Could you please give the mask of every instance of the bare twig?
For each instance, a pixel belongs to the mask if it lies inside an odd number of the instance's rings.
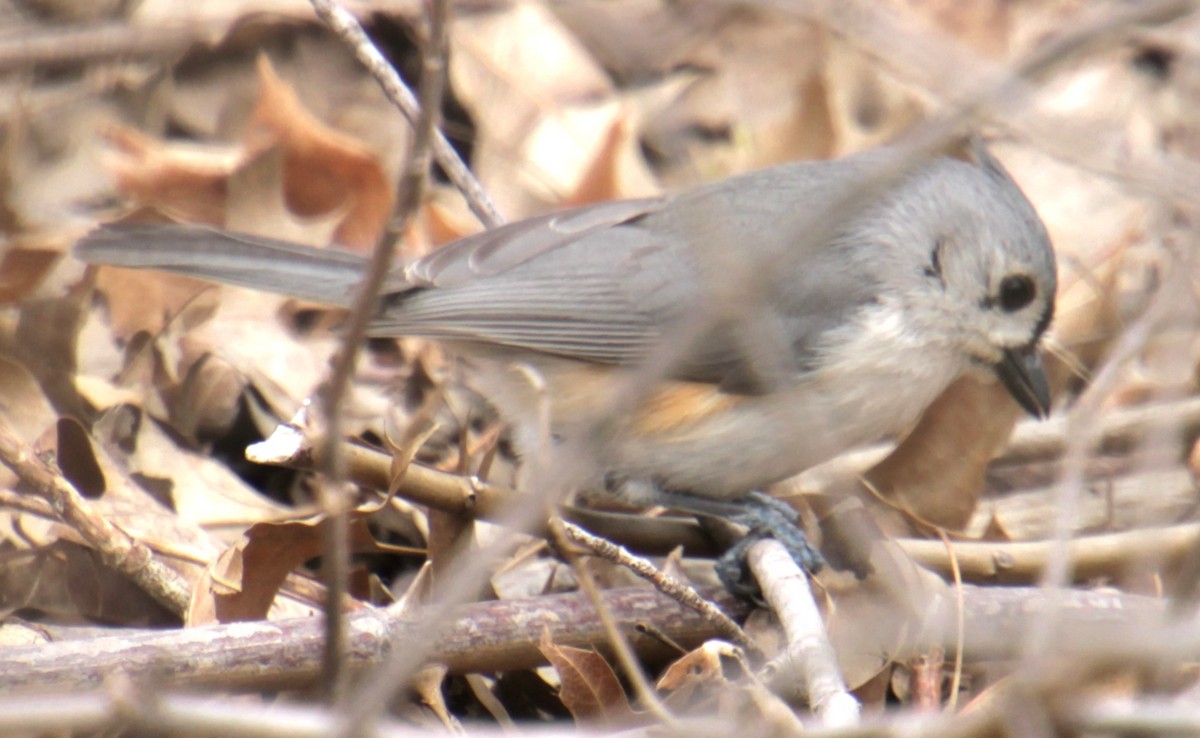
[[[317,14],[336,34],[347,42],[360,60],[380,85],[385,94],[414,126],[421,119],[420,106],[416,97],[368,37],[354,16],[333,0],[310,0]],[[470,208],[485,226],[492,227],[503,223],[503,219],[478,181],[459,157],[441,131],[434,133],[432,148],[434,156],[449,178],[464,196]]]
[[[46,500],[25,495],[6,489],[0,489],[0,509],[20,511],[40,517],[50,519],[58,519],[53,507]]]
[[[1110,351],[1104,363],[1095,374],[1092,382],[1069,414],[1068,446],[1064,456],[1064,470],[1055,497],[1056,515],[1050,555],[1041,576],[1041,584],[1048,592],[1059,593],[1071,580],[1074,563],[1071,557],[1070,542],[1083,493],[1085,463],[1094,433],[1097,418],[1101,416],[1102,402],[1116,384],[1119,369],[1124,366],[1146,345],[1152,330],[1168,312],[1170,304],[1188,291],[1190,269],[1176,269],[1159,288],[1148,308],[1122,335]],[[1029,670],[1037,670],[1046,653],[1055,629],[1057,612],[1032,624],[1027,638],[1024,660]]]
[[[1139,442],[1161,430],[1178,429],[1181,440],[1200,433],[1200,397],[1191,397],[1177,401],[1140,405],[1108,411],[1100,418],[1094,434],[1094,448],[1101,453],[1114,453],[1134,449]],[[1062,416],[1042,422],[1030,422],[1019,425],[1008,447],[999,460],[1005,463],[1013,463],[1057,457],[1066,451],[1068,443],[1068,420]]]
[[[663,594],[694,610],[710,621],[723,637],[751,651],[758,649],[745,631],[722,611],[710,602],[701,597],[693,588],[664,573],[647,560],[633,555],[620,546],[590,533],[576,525],[564,521],[563,526],[564,535],[572,542],[587,549],[594,555],[629,569],[650,583]]]
[[[156,559],[149,548],[93,511],[87,501],[67,480],[20,440],[15,430],[0,416],[0,461],[49,504],[60,519],[79,533],[88,544],[97,550],[105,564],[129,577],[155,599],[174,613],[181,615],[186,612],[189,601],[189,587],[179,574]]]
[[[662,703],[637,660],[626,636],[619,628],[613,615],[608,609],[592,574],[581,557],[575,554],[569,545],[572,539],[565,529],[566,524],[559,517],[553,517],[549,522],[550,532],[562,555],[571,566],[582,591],[593,605],[605,630],[606,640],[640,701],[662,724],[669,726],[674,725],[674,717]]]
[[[945,651],[939,647],[935,646],[928,651],[909,660],[911,699],[912,708],[919,711],[936,712],[942,709],[942,690],[945,662]]]
[[[1190,397],[1176,401],[1145,404],[1106,411],[1096,422],[1090,449],[1103,454],[1128,453],[1148,437],[1166,430],[1177,430],[1180,444],[1200,434],[1200,398]],[[1009,465],[1048,460],[1062,456],[1068,446],[1069,420],[1062,415],[1043,421],[1029,421],[1018,424],[1006,449],[995,463]],[[886,444],[850,452],[805,472],[790,483],[802,489],[817,490],[837,487],[846,481],[855,480],[889,454],[895,446]]]
[[[1081,581],[1118,572],[1134,560],[1157,561],[1170,565],[1185,556],[1200,528],[1193,524],[1078,537],[1069,542],[1076,578]],[[406,473],[397,494],[413,502],[459,515],[468,511],[482,519],[497,521],[505,499],[513,499],[517,492],[413,463]],[[966,581],[1025,585],[1036,580],[1047,563],[1051,547],[1044,541],[959,541],[954,542],[954,553]],[[711,553],[711,546],[692,520],[595,513],[581,510],[573,520],[591,529],[600,519],[613,521],[604,528],[606,537],[637,550],[665,551],[683,544],[690,555]],[[1200,405],[1191,400],[1180,403],[1176,414],[1166,405],[1121,410],[1102,422],[1099,433],[1101,445],[1125,448],[1150,428],[1173,424],[1174,420],[1190,418]],[[352,480],[364,486],[379,489],[387,487],[391,458],[384,453],[348,443],[346,451]],[[952,566],[946,546],[938,540],[898,539],[897,544],[919,564],[947,577],[952,576]],[[291,433],[286,425],[277,430],[292,438],[286,449],[270,454],[251,455],[253,460],[301,469],[312,469],[314,451],[299,433]],[[1056,425],[1052,433],[1032,441],[1029,450],[1037,455],[1064,442],[1065,423]],[[609,558],[603,538],[595,547],[582,538],[575,542],[645,575],[624,559]],[[737,641],[731,632],[722,636]],[[679,595],[663,590],[671,597]]]
[[[748,551],[748,563],[763,592],[763,596],[777,616],[785,634],[787,646],[779,661],[784,674],[800,674],[811,710],[828,726],[844,726],[857,724],[860,705],[848,691],[805,573],[801,570],[785,547],[777,541],[768,539],[755,542]]]
[[[54,24],[40,24],[29,32],[6,34],[0,41],[0,73],[51,64],[60,66],[75,63],[88,63],[126,58],[132,56],[178,53],[202,38],[219,33],[229,25],[231,18],[211,18],[201,23],[162,24],[152,29],[121,22],[65,26]]]
[[[1075,706],[1069,710],[1068,720],[1078,734],[1097,735],[1200,735],[1200,706],[1193,702],[1176,701],[1159,698],[1115,700],[1107,698],[1093,700]]]
[[[502,522],[506,504],[522,498],[517,491],[490,484],[481,480],[431,468],[417,462],[410,462],[394,493],[406,500],[454,515],[470,514],[482,520]],[[663,517],[652,518],[628,514],[606,513],[567,506],[563,513],[567,519],[603,533],[613,540],[642,552],[664,554],[679,546],[684,546],[689,555],[713,554],[712,540],[701,531],[695,520]],[[324,451],[306,436],[307,410],[302,408],[289,423],[278,426],[268,439],[247,449],[247,458],[253,462],[310,471],[320,467]],[[348,479],[369,489],[386,490],[392,482],[393,457],[378,450],[347,442],[342,451],[346,457]]]
[[[346,465],[340,453],[342,434],[338,410],[349,384],[369,322],[376,316],[379,296],[393,264],[398,239],[402,236],[408,219],[419,205],[430,163],[430,145],[436,134],[444,82],[445,28],[446,14],[444,2],[433,2],[429,38],[422,56],[424,61],[421,90],[423,106],[415,104],[409,119],[415,130],[409,163],[402,181],[396,213],[376,245],[344,332],[341,348],[335,359],[331,376],[324,386],[322,409],[326,416],[326,428],[321,444],[328,465],[324,470],[335,483],[344,478]],[[348,530],[341,501],[325,505],[331,516],[325,559],[330,606],[325,608],[330,634],[328,678],[330,684],[341,684],[336,664],[340,654],[339,617],[335,603],[340,603],[345,591],[344,579],[348,570]],[[398,80],[398,76],[349,13],[332,2],[313,0],[314,9],[327,23],[352,44],[356,54],[379,80],[384,69]],[[353,719],[349,727],[354,732],[360,727]]]
[[[497,520],[507,499],[515,495],[515,491],[491,485],[476,479],[434,469],[414,461],[407,464],[396,494],[410,501],[456,515],[471,513],[482,519]],[[324,462],[325,449],[313,444],[307,433],[308,411],[303,407],[289,423],[278,426],[268,439],[247,448],[246,457],[253,462],[310,471],[320,467]],[[393,457],[381,451],[344,441],[342,452],[346,458],[348,478],[363,487],[382,491],[387,490],[392,482]]]
[[[99,689],[70,694],[56,694],[0,698],[0,735],[89,734],[172,734],[221,738],[325,738],[337,727],[337,715],[319,706],[299,704],[293,701],[277,701],[269,706],[246,700],[216,700],[208,695],[172,694],[157,689],[140,690],[135,687],[123,690]],[[372,734],[384,738],[445,737],[445,729],[423,728],[394,719],[380,720]],[[472,725],[471,736],[498,738],[512,734],[497,728]],[[572,726],[559,731],[538,731],[545,738],[578,738],[585,735]]]

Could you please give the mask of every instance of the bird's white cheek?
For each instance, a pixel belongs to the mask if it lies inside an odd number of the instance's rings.
[[[828,380],[856,387],[854,401],[872,403],[882,402],[907,406],[905,399],[913,393],[935,395],[959,374],[969,361],[951,334],[939,335],[914,322],[906,312],[882,305],[870,312],[845,341],[828,352],[821,373]]]

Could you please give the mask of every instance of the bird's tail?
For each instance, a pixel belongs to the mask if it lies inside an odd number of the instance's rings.
[[[290,296],[317,303],[345,307],[351,304],[356,286],[362,278],[367,262],[363,256],[342,251],[313,248],[279,240],[199,226],[129,224],[103,226],[86,235],[74,248],[75,256],[85,262],[135,268],[150,268]]]

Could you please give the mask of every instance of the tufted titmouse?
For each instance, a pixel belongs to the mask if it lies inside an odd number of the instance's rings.
[[[1030,204],[999,163],[977,142],[965,159],[940,157],[918,166],[885,187],[871,187],[878,172],[897,156],[887,149],[829,162],[789,164],[738,176],[670,197],[602,203],[531,218],[460,240],[391,273],[371,334],[436,338],[463,358],[480,388],[513,423],[518,451],[534,442],[538,401],[549,411],[552,432],[562,436],[609,411],[631,378],[638,390],[617,417],[606,417],[592,486],[648,498],[670,493],[702,505],[671,505],[695,511],[717,511],[849,448],[905,430],[957,376],[983,368],[995,373],[1025,410],[1039,417],[1049,413],[1048,387],[1036,347],[1052,316],[1057,272],[1047,234]],[[358,255],[197,226],[104,226],[84,238],[74,253],[87,262],[156,268],[335,305],[349,305],[366,261]]]

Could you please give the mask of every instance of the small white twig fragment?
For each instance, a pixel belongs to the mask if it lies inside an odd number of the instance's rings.
[[[311,401],[307,400],[288,423],[277,426],[270,436],[261,442],[249,445],[245,452],[246,459],[255,463],[271,465],[285,465],[291,462],[312,445],[306,440],[304,429],[309,425],[308,414]]]
[[[860,705],[847,688],[805,572],[797,565],[783,545],[772,539],[764,539],[753,544],[748,551],[748,563],[763,592],[763,596],[778,617],[786,638],[786,648],[779,660],[786,673],[797,674],[801,678],[812,711],[824,726],[837,727],[857,725],[860,715]]]

